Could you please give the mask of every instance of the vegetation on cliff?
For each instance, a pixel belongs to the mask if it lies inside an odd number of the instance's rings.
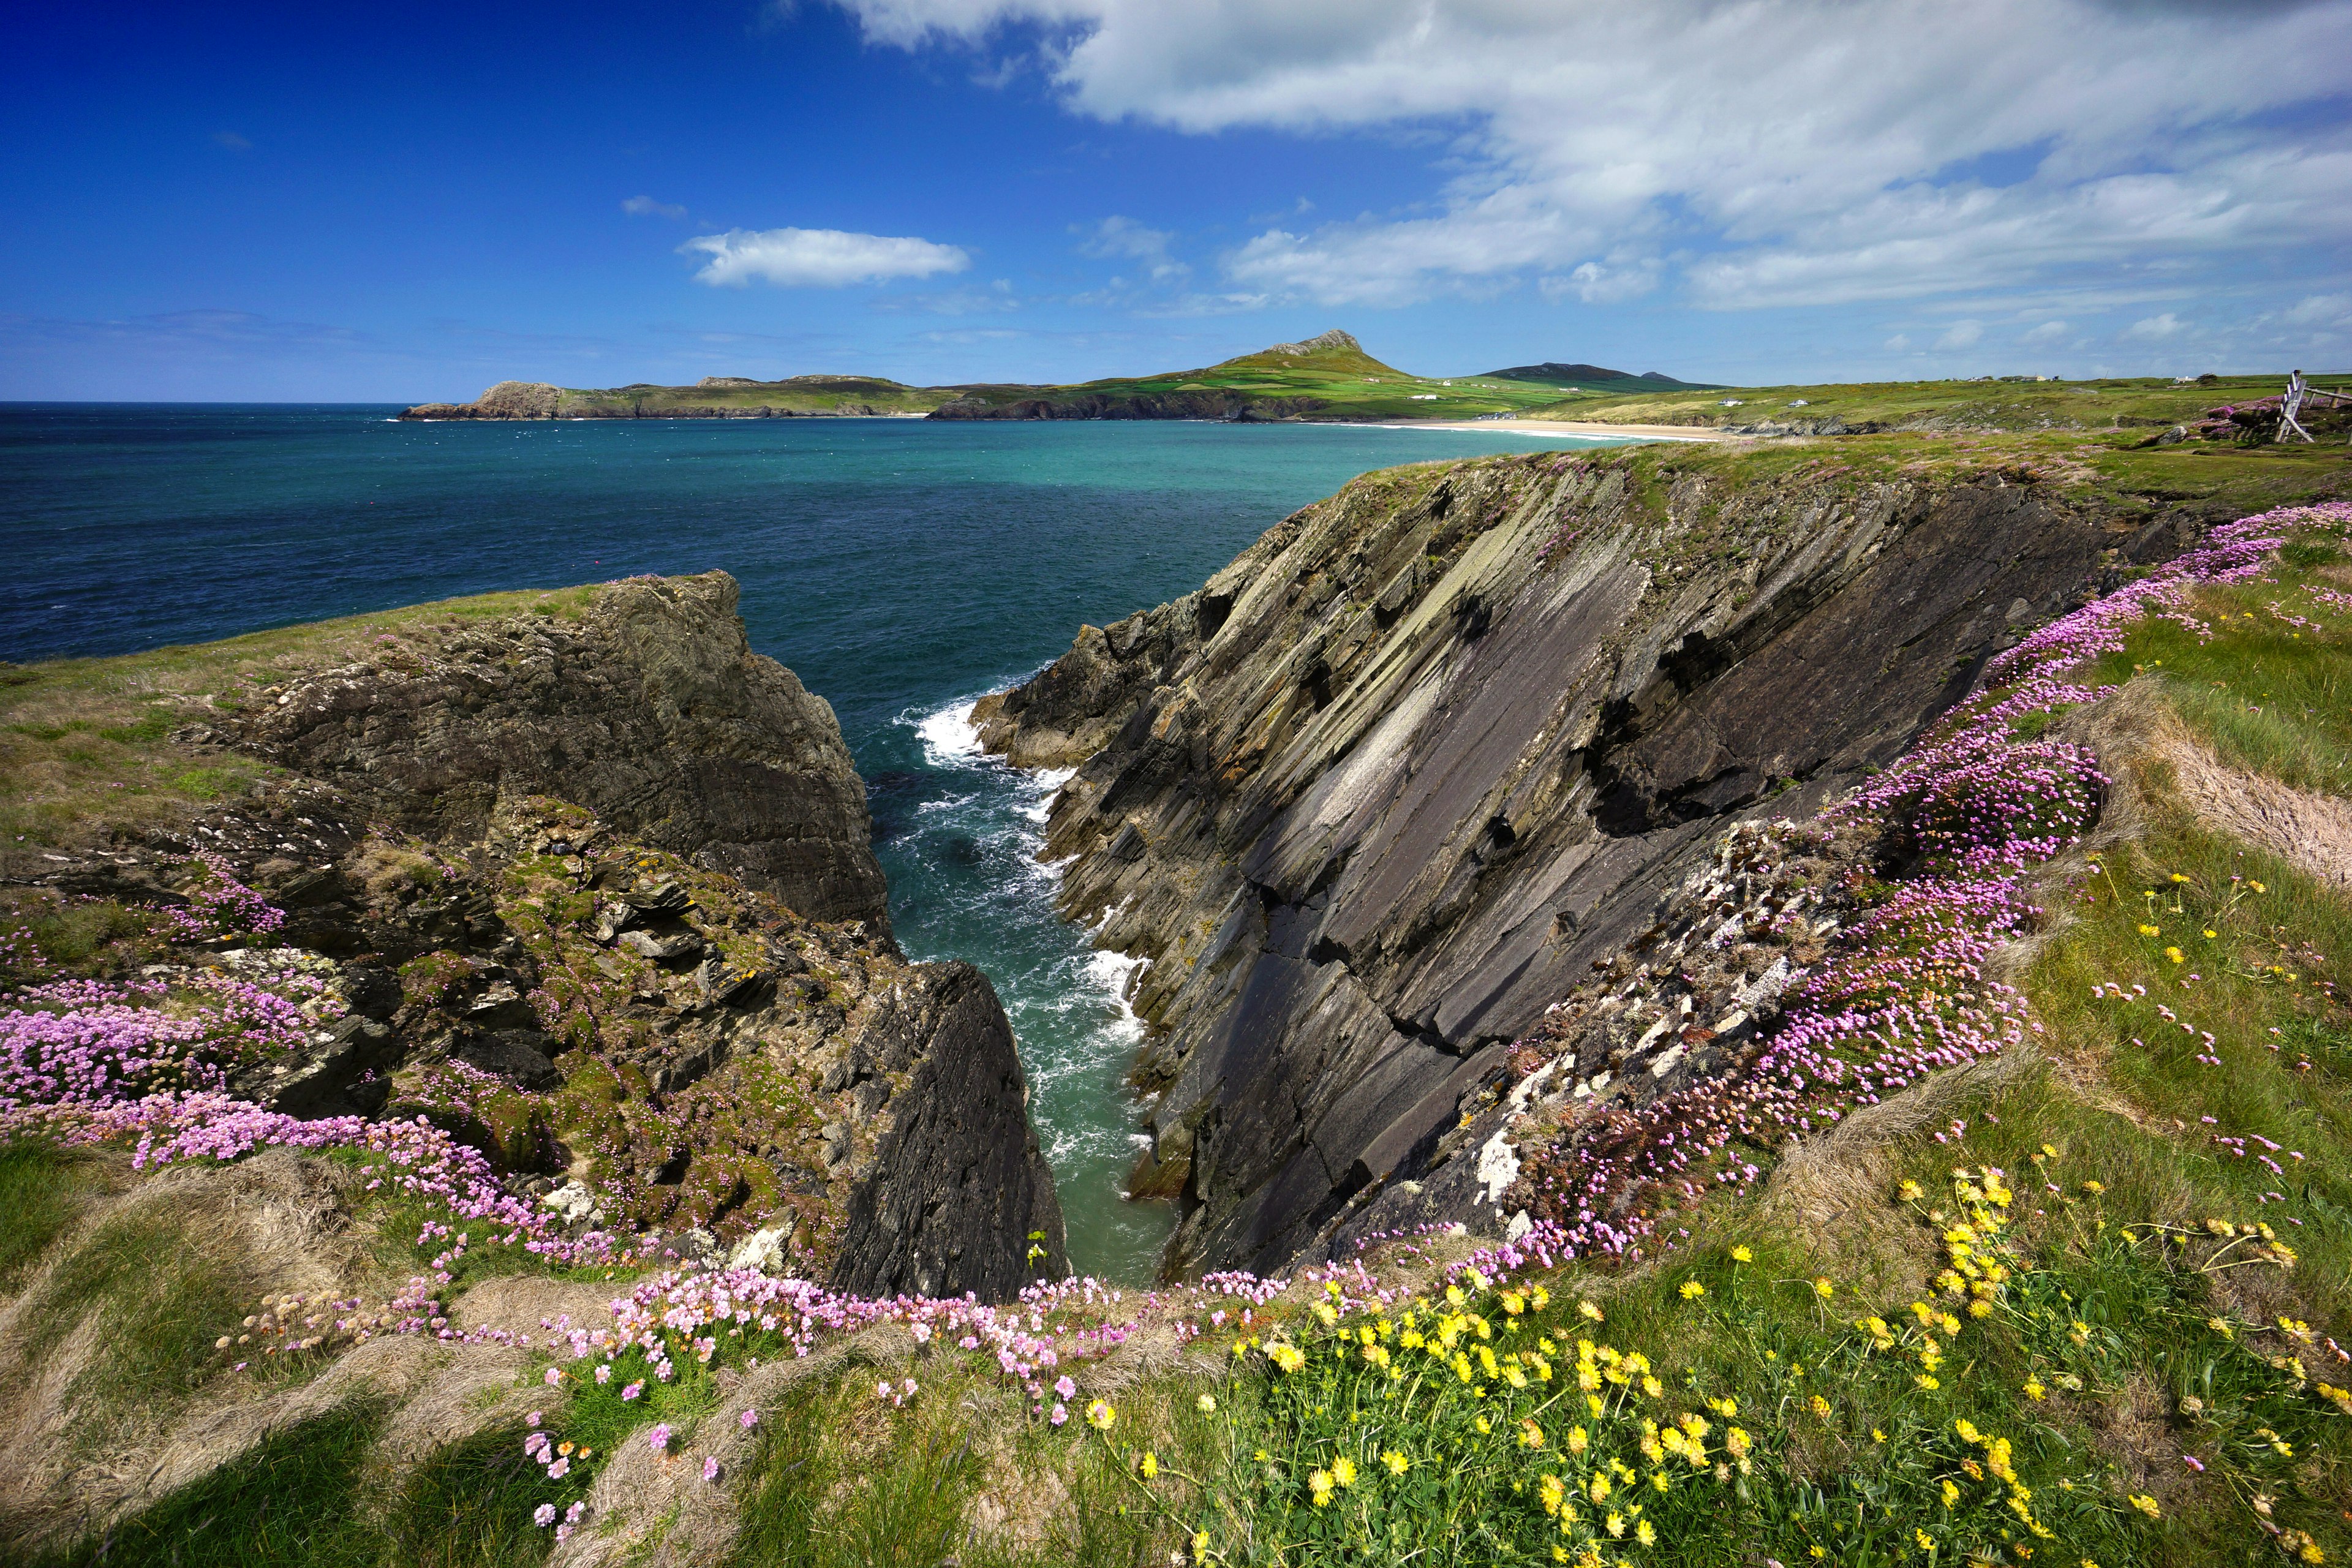
[[[1601,1203],[1626,1245],[1593,1247],[1549,1209],[1508,1241],[1431,1227],[1351,1238],[1344,1258],[1268,1280],[1225,1273],[1155,1294],[1040,1283],[1013,1306],[830,1292],[754,1269],[564,1258],[371,1181],[470,1173],[457,1148],[316,1156],[204,1143],[139,1176],[108,1142],[20,1137],[0,1159],[0,1346],[65,1460],[7,1495],[7,1524],[58,1562],[975,1563],[2218,1563],[2343,1561],[2352,1447],[2352,1011],[2347,1005],[2352,537],[2343,506],[2278,507],[2343,483],[2340,457],[2228,449],[2182,468],[2169,451],[2054,437],[1968,445],[1923,434],[1769,448],[1611,454],[1581,478],[1621,497],[1660,602],[1791,520],[1690,482],[1751,479],[1809,508],[1896,481],[1950,490],[2036,489],[2132,537],[2187,523],[2189,550],[2107,563],[2089,594],[2026,622],[1947,723],[1900,747],[1822,825],[1775,822],[1769,792],[1737,823],[1707,824],[1646,925],[1508,1050],[1496,1106],[1542,1107],[1567,1055],[1705,996],[1725,964],[1811,969],[1761,1036],[1691,1013],[1667,1049],[1753,1082],[1783,1040],[1829,1057],[1905,1035],[1905,1082],[1747,1120],[1759,1135],[1678,1162],[1713,1116],[1618,1120],[1595,1094],[1517,1123],[1521,1197],[1537,1210],[1549,1172],[1622,1162]],[[16,952],[124,983],[197,921],[247,930],[301,915],[205,868],[162,916],[122,893],[36,911]],[[373,1250],[425,1276],[441,1310],[383,1325],[381,1306],[295,1283],[289,1256]],[[1368,477],[1352,504],[1407,514],[1443,485],[1479,520],[1538,468],[1512,458]],[[297,964],[234,991],[185,988],[171,1017],[215,1013],[266,1036],[316,997]],[[564,820],[513,863],[542,906],[557,895]],[[1160,635],[1147,616],[1096,634],[1110,658]],[[1580,541],[1548,530],[1527,546],[1563,571]],[[37,746],[177,744],[89,740],[115,709]],[[56,758],[52,799],[102,785]],[[63,991],[16,1004],[51,1017],[89,1000]],[[1654,1058],[1574,1063],[1646,1079]]]

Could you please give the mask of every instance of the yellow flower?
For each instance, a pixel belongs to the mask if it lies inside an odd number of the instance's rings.
[[[1541,1505],[1548,1515],[1553,1515],[1559,1512],[1565,1495],[1565,1487],[1559,1477],[1552,1474],[1546,1474],[1539,1481],[1538,1493]]]
[[[2214,930],[2207,929],[2201,932],[2205,937],[2209,939],[2216,938],[2218,934]]]
[[[1503,1304],[1507,1314],[1517,1316],[1524,1313],[1526,1303],[1524,1298],[1516,1292],[1506,1292],[1502,1298]]]
[[[1701,1283],[1694,1279],[1685,1281],[1679,1288],[1679,1294],[1685,1300],[1694,1300],[1705,1295],[1705,1286]]]
[[[1269,1357],[1285,1373],[1296,1373],[1305,1365],[1306,1356],[1295,1347],[1286,1343],[1277,1343],[1267,1352]]]
[[[1901,1184],[1898,1191],[1901,1199],[1907,1202],[1922,1201],[1925,1195],[1924,1190],[1916,1180],[1906,1179]]]
[[[2045,1397],[2046,1388],[2037,1378],[2030,1376],[2021,1387],[2029,1398],[2038,1401]]]
[[[1644,1519],[1638,1522],[1635,1529],[1635,1538],[1640,1544],[1645,1547],[1654,1544],[1656,1538],[1655,1529],[1648,1520]]]
[[[1921,1390],[1932,1391],[1940,1387],[1939,1380],[1930,1375],[1922,1373],[1915,1375],[1915,1382]]]
[[[1142,1457],[1139,1468],[1143,1478],[1148,1480],[1155,1478],[1159,1469],[1155,1455],[1150,1451],[1146,1451]]]
[[[1352,1485],[1358,1475],[1358,1468],[1350,1458],[1341,1457],[1335,1460],[1332,1468],[1333,1479],[1339,1487],[1345,1488]]]
[[[1824,1397],[1817,1394],[1811,1397],[1810,1403],[1812,1413],[1818,1419],[1828,1420],[1832,1413],[1831,1405]]]
[[[1205,1531],[1198,1532],[1193,1536],[1192,1543],[1195,1563],[1205,1563],[1208,1559],[1211,1542],[1211,1536]]]
[[[1596,1323],[1605,1321],[1601,1309],[1589,1300],[1580,1300],[1578,1310],[1580,1315]]]
[[[2161,1518],[2161,1511],[2156,1500],[2147,1494],[2131,1494],[2127,1500],[2131,1506],[2151,1519]]]
[[[1922,1551],[1932,1551],[1935,1545],[1933,1539],[1924,1530],[1915,1529],[1915,1539]]]
[[[1835,1291],[1835,1285],[1827,1276],[1816,1278],[1813,1283],[1814,1293],[1821,1299],[1825,1300],[1833,1298]]]
[[[2267,890],[2265,886],[2261,880],[2250,880],[2248,884],[2256,893],[2263,893]]]
[[[1317,1507],[1326,1506],[1331,1500],[1334,1479],[1328,1471],[1318,1468],[1310,1472],[1308,1480],[1313,1504]]]
[[[1871,1434],[1873,1441],[1879,1444],[1886,1443],[1886,1437],[1883,1431],[1877,1427],[1874,1427]]]
[[[2147,936],[2155,936],[2159,934],[2159,928],[2152,924],[2141,923],[2138,929],[2141,935]]]
[[[1204,1393],[1196,1398],[1196,1409],[1204,1414],[1213,1413],[1216,1408],[1216,1402],[1213,1396]]]
[[[1960,1496],[1960,1490],[1953,1481],[1946,1479],[1941,1487],[1943,1506],[1948,1510],[1956,1505]]]
[[[1752,1250],[1745,1245],[1738,1245],[1731,1249],[1730,1256],[1735,1262],[1743,1264],[1754,1261]]]
[[[2176,964],[2185,963],[2185,958],[2180,949],[2176,946],[2168,946],[2164,950],[2166,955],[2170,962]]]
[[[1521,1419],[1518,1439],[1520,1446],[1530,1448],[1542,1448],[1547,1441],[1540,1426],[1531,1419]]]
[[[1111,1429],[1117,1419],[1117,1410],[1107,1402],[1097,1399],[1090,1404],[1086,1413],[1086,1418],[1088,1424],[1098,1430],[1106,1432]]]
[[[1401,1451],[1391,1448],[1383,1453],[1381,1459],[1392,1475],[1402,1476],[1410,1467],[1410,1459]]]
[[[2171,873],[2169,879],[2174,884],[2186,884],[2189,879],[2186,875],[2179,873]]]
[[[1622,1538],[1626,1526],[1626,1521],[1623,1515],[1613,1511],[1607,1516],[1605,1523],[1608,1531],[1612,1538]]]

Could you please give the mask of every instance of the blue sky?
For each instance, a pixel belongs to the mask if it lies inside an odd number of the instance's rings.
[[[1630,8],[1549,0],[676,0],[667,6],[139,9],[26,8],[1,24],[0,397],[412,401],[466,397],[505,376],[585,385],[835,370],[920,381],[1067,380],[1192,365],[1339,324],[1393,363],[1436,374],[1552,358],[1727,382],[2046,372],[2071,375],[2352,366],[2352,4],[2117,0],[1843,5],[1820,0],[1672,0]]]

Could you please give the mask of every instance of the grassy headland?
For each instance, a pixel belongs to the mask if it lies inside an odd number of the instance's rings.
[[[1637,1263],[1497,1256],[1448,1236],[1402,1237],[1349,1267],[1148,1297],[1071,1287],[987,1323],[936,1302],[827,1321],[814,1355],[793,1353],[788,1309],[706,1275],[659,1292],[620,1345],[512,1347],[446,1415],[457,1439],[396,1463],[363,1376],[194,1481],[50,1559],[108,1563],[656,1560],[803,1565],[976,1565],[1458,1563],[2221,1564],[2343,1562],[2352,1530],[2352,907],[2344,868],[2275,826],[2342,821],[2352,765],[2352,540],[2339,516],[2285,519],[2251,573],[2196,579],[2063,673],[2084,695],[2011,717],[2016,744],[2099,736],[2105,811],[2076,843],[2016,868],[2031,926],[1987,964],[2034,1023],[2018,1049],[1929,1078],[1798,1152],[1742,1149],[1777,1173],[1658,1216],[1662,1248]],[[0,1160],[0,1207],[26,1199],[0,1244],[5,1343],[22,1387],[102,1336],[155,1384],[140,1398],[90,1376],[83,1418],[127,1425],[168,1394],[233,1408],[289,1396],[201,1348],[256,1309],[245,1279],[153,1279],[123,1264],[131,1233],[99,1205],[136,1182],[124,1151],[26,1142]],[[7,670],[5,770],[37,784],[13,829],[64,841],[126,809],[117,781],[194,810],[209,797],[173,788],[172,722],[213,702],[267,700],[275,671],[444,621],[572,601],[529,595],[437,605],[150,655]],[[1618,454],[1630,483],[1661,494],[1682,471],[2047,485],[2121,529],[2188,502],[2218,518],[2347,494],[2345,448],[2141,444],[2145,426],[1906,432]],[[1932,932],[1853,923],[1849,965],[1925,976],[1900,1005],[1959,1026],[1959,976],[1912,966]],[[346,1195],[402,1269],[428,1266],[415,1215]],[[1884,910],[1919,888],[1912,868],[1856,864],[1857,898]],[[2262,826],[2210,808],[2213,776],[2278,805]],[[600,1302],[642,1273],[622,1268],[569,1307],[578,1330],[609,1330]],[[451,1320],[466,1324],[467,1273],[457,1268]]]

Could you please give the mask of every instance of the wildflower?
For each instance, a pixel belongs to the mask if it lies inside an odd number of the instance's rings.
[[[1656,1531],[1650,1521],[1644,1519],[1638,1522],[1635,1529],[1635,1538],[1640,1544],[1645,1547],[1654,1544],[1656,1538]]]
[[[1382,1454],[1381,1458],[1392,1475],[1401,1476],[1406,1472],[1410,1465],[1409,1458],[1401,1451],[1391,1448]]]
[[[1813,1415],[1819,1419],[1828,1420],[1832,1413],[1832,1406],[1824,1397],[1817,1394],[1811,1397],[1810,1406]]]
[[[1936,1542],[1923,1529],[1915,1529],[1915,1539],[1922,1551],[1932,1551]]]
[[[534,1511],[532,1517],[534,1524],[541,1528],[546,1528],[555,1521],[558,1510],[552,1503],[541,1503]]]
[[[2036,1377],[2029,1376],[2022,1386],[2024,1392],[2029,1398],[2038,1401],[2043,1398],[2046,1393],[2045,1387]]]
[[[1307,1479],[1314,1507],[1325,1507],[1331,1500],[1334,1479],[1328,1471],[1318,1468],[1311,1471]]]
[[[625,1386],[621,1397],[625,1402],[634,1401],[641,1395],[645,1385],[643,1380],[638,1380]]]
[[[1331,1469],[1336,1486],[1342,1488],[1349,1487],[1358,1477],[1358,1469],[1351,1458],[1341,1457],[1335,1460]]]
[[[716,1456],[706,1457],[702,1469],[703,1479],[707,1482],[717,1481],[720,1471],[720,1464]]]
[[[1076,1392],[1076,1385],[1071,1378],[1065,1374],[1057,1379],[1053,1385],[1055,1393],[1065,1401],[1074,1397]]]
[[[1626,1522],[1624,1516],[1620,1513],[1612,1511],[1606,1517],[1605,1525],[1612,1538],[1622,1538],[1625,1531]]]
[[[1104,1400],[1097,1399],[1089,1405],[1085,1414],[1087,1424],[1101,1432],[1110,1431],[1118,1416],[1115,1408]]]
[[[1146,1480],[1155,1479],[1159,1469],[1155,1455],[1148,1449],[1143,1455],[1139,1466],[1139,1472]]]
[[[2160,1519],[2161,1511],[2155,1499],[2144,1493],[2136,1493],[2129,1496],[2126,1500],[2131,1506],[2150,1519]]]
[[[1194,1533],[1192,1543],[1195,1563],[1205,1563],[1208,1558],[1212,1537],[1204,1531]]]
[[[1213,1396],[1204,1393],[1196,1399],[1196,1407],[1202,1414],[1213,1414],[1217,1406]]]
[[[1580,1300],[1578,1310],[1580,1315],[1591,1321],[1598,1323],[1604,1321],[1602,1310],[1589,1300]]]
[[[1748,1263],[1753,1261],[1753,1252],[1746,1244],[1733,1247],[1730,1255],[1735,1263]]]
[[[756,1408],[749,1406],[743,1410],[739,1417],[739,1426],[741,1429],[750,1430],[757,1425],[759,1417]]]
[[[1925,1195],[1924,1190],[1916,1181],[1906,1179],[1899,1185],[1898,1195],[1903,1201],[1909,1202],[1922,1201]]]
[[[2180,949],[2176,946],[2168,946],[2164,951],[2166,955],[2170,962],[2176,964],[2185,963],[2185,958]]]
[[[1825,1300],[1833,1298],[1835,1291],[1835,1285],[1827,1276],[1816,1278],[1811,1286],[1817,1297]]]
[[[1679,1295],[1685,1300],[1694,1300],[1705,1295],[1705,1287],[1698,1280],[1685,1280],[1679,1288]]]
[[[656,1452],[666,1451],[673,1432],[667,1423],[657,1423],[647,1434],[648,1447]]]
[[[2153,937],[2159,934],[2159,928],[2152,924],[2141,923],[2138,929],[2141,935]]]
[[[1067,1405],[1056,1400],[1050,1412],[1048,1419],[1052,1426],[1058,1427],[1066,1423],[1068,1418]]]
[[[2105,1190],[2103,1184],[2095,1180],[2088,1180],[2082,1184],[2083,1191],[2095,1195],[2103,1194]]]
[[[1269,1357],[1285,1373],[1296,1373],[1305,1365],[1306,1356],[1295,1347],[1286,1343],[1277,1343],[1267,1352]]]

